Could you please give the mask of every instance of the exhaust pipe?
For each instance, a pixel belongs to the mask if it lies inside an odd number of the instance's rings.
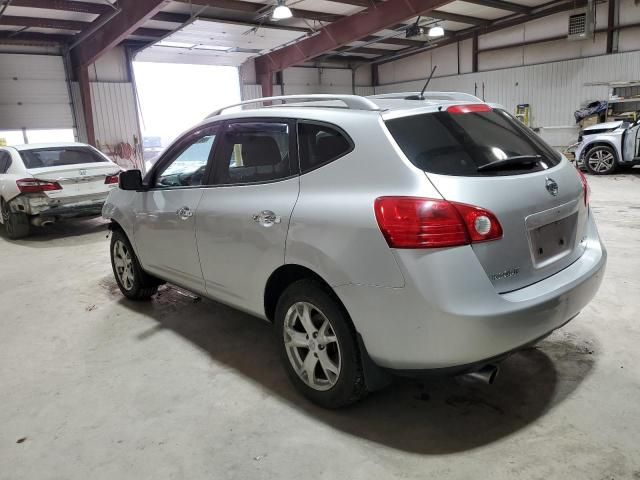
[[[494,365],[486,365],[479,370],[462,375],[463,378],[471,380],[477,382],[488,384],[493,384],[498,374],[499,370],[498,366]]]
[[[34,226],[41,227],[45,227],[51,225],[55,223],[55,218],[46,218],[36,217],[32,219],[32,223]]]

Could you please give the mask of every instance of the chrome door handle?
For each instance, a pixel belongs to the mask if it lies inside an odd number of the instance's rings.
[[[189,209],[191,208],[184,206],[186,207],[182,207],[176,211],[176,213],[182,220],[186,220],[191,217],[193,216],[193,212]]]
[[[255,222],[260,224],[261,226],[268,227],[281,223],[281,217],[277,215],[273,212],[269,210],[265,210],[257,214],[254,214],[252,217]]]

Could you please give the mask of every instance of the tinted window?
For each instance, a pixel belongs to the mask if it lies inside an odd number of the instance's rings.
[[[310,123],[300,123],[298,126],[298,135],[301,171],[304,173],[330,162],[348,153],[352,150],[352,144],[344,135],[334,128],[322,125]]]
[[[225,135],[225,147],[220,157],[217,184],[235,184],[271,181],[291,176],[290,159],[290,128],[287,123],[267,122],[253,123],[237,123],[228,125]]]
[[[493,110],[489,112],[457,114],[439,112],[405,117],[386,121],[387,127],[405,154],[413,164],[427,172],[441,174],[465,176],[518,174],[550,168],[560,161],[560,155],[526,127],[502,110]],[[540,162],[513,166],[508,169],[492,170],[478,173],[478,167],[510,157],[541,155]]]
[[[20,154],[27,169],[41,168],[103,162],[109,161],[93,150],[85,147],[60,147],[58,148],[47,148],[21,151]]]
[[[6,152],[2,151],[0,151],[0,174],[5,174],[7,171],[11,163],[11,159],[10,155]]]
[[[162,168],[156,178],[155,185],[159,187],[172,187],[195,186],[202,185],[206,172],[206,168],[211,150],[215,139],[215,135],[212,131],[207,133],[197,136],[186,145],[175,158]]]

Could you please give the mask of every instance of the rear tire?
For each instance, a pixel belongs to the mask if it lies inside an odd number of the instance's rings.
[[[126,298],[137,301],[148,300],[157,292],[160,282],[156,279],[143,271],[132,247],[126,235],[121,230],[115,229],[112,234],[110,247],[112,268],[116,281],[121,292]]]
[[[275,322],[278,346],[285,369],[296,389],[313,402],[325,408],[337,408],[353,404],[367,395],[359,349],[356,340],[356,334],[347,314],[337,300],[317,281],[307,279],[295,282],[288,287],[281,296],[276,307]]]
[[[0,208],[6,232],[9,239],[14,240],[20,239],[29,236],[30,232],[30,224],[28,215],[20,212],[12,212],[8,204],[2,199]]]
[[[591,148],[586,154],[584,158],[584,164],[588,172],[595,175],[605,175],[613,173],[617,167],[618,161],[616,153],[611,147],[602,145]]]

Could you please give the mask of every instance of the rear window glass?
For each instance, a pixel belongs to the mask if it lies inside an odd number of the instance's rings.
[[[27,169],[31,169],[92,163],[107,162],[105,158],[92,150],[87,148],[77,147],[66,147],[62,148],[47,148],[21,151],[20,154]]]
[[[300,155],[301,172],[305,173],[328,163],[343,156],[352,150],[352,144],[343,134],[335,129],[325,125],[310,123],[299,123],[298,128],[298,136]]]
[[[509,175],[526,173],[551,168],[559,163],[561,156],[530,130],[508,114],[501,110],[493,110],[489,112],[454,114],[439,112],[411,116],[388,120],[385,124],[405,154],[414,165],[429,173],[464,176]],[[526,157],[530,162],[513,162],[500,168],[478,169],[485,165],[514,157]],[[539,161],[530,161],[539,156]]]

